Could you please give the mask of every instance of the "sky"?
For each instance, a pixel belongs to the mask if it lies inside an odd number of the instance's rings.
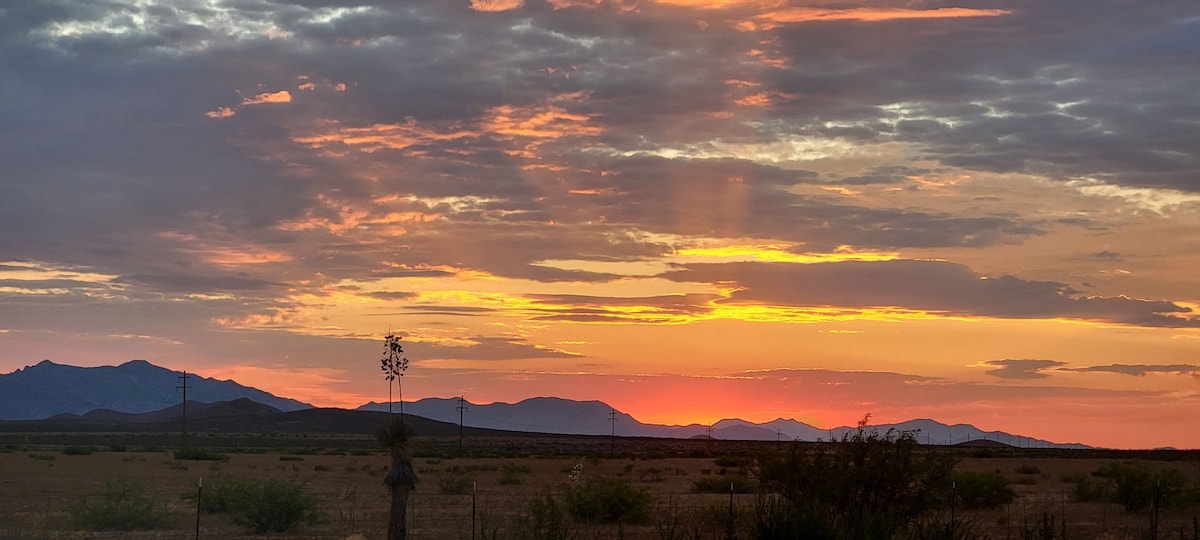
[[[322,406],[352,407],[388,398],[379,360],[388,331],[402,335],[410,365],[402,380],[403,398],[464,396],[477,404],[546,395],[605,402],[646,422],[679,424],[793,418],[819,427],[928,418],[1055,440],[1123,448],[1200,447],[1200,181],[1200,5],[1191,0],[408,0],[50,0],[0,5],[0,373],[47,360],[87,367],[136,359],[246,384]]]

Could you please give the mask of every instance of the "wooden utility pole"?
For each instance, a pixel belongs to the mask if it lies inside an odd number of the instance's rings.
[[[459,415],[459,448],[460,454],[463,450],[463,415],[469,409],[465,405],[464,397],[460,395],[457,408]]]
[[[609,414],[611,426],[610,443],[610,453],[615,453],[615,426],[617,419],[617,412],[614,407]]]
[[[178,377],[180,384],[176,389],[181,389],[183,393],[182,404],[182,432],[183,444],[186,448],[187,440],[186,415],[187,403],[187,391],[190,387],[187,382],[189,377],[186,371],[183,371],[181,376]]]

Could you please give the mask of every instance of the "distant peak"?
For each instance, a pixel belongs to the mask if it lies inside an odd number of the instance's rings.
[[[140,359],[135,359],[124,363],[118,367],[129,366],[154,366],[150,362]]]

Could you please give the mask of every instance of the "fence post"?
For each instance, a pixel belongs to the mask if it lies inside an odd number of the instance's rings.
[[[477,489],[477,482],[472,482],[472,496],[471,519],[471,536],[472,540],[475,540],[476,536],[476,511]]]
[[[200,540],[200,525],[202,501],[203,477],[201,476],[198,481],[197,500],[196,520],[195,529],[195,539]]]

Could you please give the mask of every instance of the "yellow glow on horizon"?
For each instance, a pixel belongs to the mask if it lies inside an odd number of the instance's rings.
[[[677,251],[673,256],[677,257],[708,261],[714,260],[724,262],[731,260],[748,261],[781,262],[808,264],[848,261],[888,261],[898,259],[899,252],[864,252],[854,251],[847,246],[843,246],[833,253],[797,253],[788,249],[789,246],[774,244],[761,244],[759,245],[732,245],[728,246],[684,248]]]

